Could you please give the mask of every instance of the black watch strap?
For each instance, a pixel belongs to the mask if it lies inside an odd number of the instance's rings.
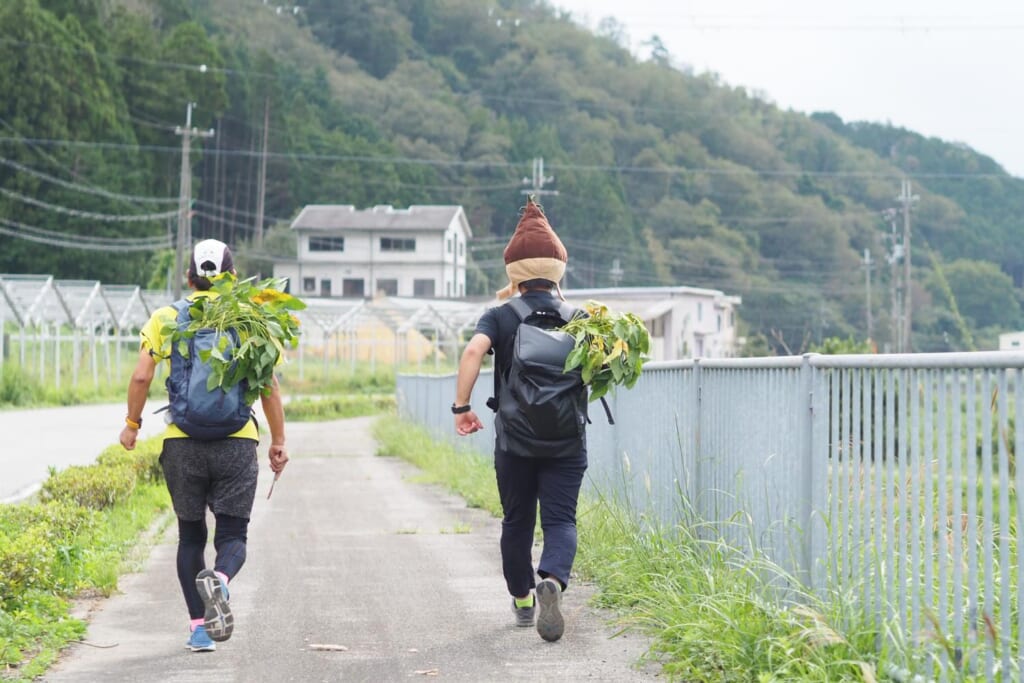
[[[467,404],[462,406],[458,406],[453,403],[451,407],[452,414],[460,414],[468,412],[471,410],[471,405]]]

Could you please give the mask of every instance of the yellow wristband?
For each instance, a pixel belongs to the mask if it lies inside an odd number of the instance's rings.
[[[130,427],[137,430],[141,428],[142,424],[142,420],[141,418],[137,421],[135,421],[130,418],[126,416],[125,419],[125,423]]]

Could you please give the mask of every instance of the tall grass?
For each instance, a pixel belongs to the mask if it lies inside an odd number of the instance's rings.
[[[286,417],[289,422],[298,422],[321,421],[381,414],[394,412],[396,404],[394,394],[352,394],[323,398],[300,398],[289,402],[286,407]]]
[[[647,658],[660,663],[667,678],[692,682],[875,681],[877,632],[858,624],[852,600],[833,600],[828,605],[803,590],[796,579],[762,557],[753,557],[720,541],[711,528],[690,517],[684,524],[666,527],[632,511],[629,503],[592,489],[581,499],[579,519],[580,542],[576,571],[600,587],[599,604],[617,611],[621,629],[638,629],[652,638]],[[435,440],[427,431],[391,417],[379,420],[374,431],[382,453],[401,456],[424,470],[426,480],[441,483],[496,515],[501,514],[490,460]]]
[[[39,369],[34,358],[28,357],[22,366],[16,352],[5,359],[0,370],[0,408],[27,408],[49,406],[66,406],[105,402],[118,402],[124,400],[131,373],[137,361],[137,350],[133,349],[131,353],[123,352],[119,364],[112,356],[112,364],[108,371],[105,365],[99,372],[97,382],[88,367],[80,368],[78,383],[74,382],[70,368],[74,361],[70,356],[64,361],[59,388],[52,363],[47,364],[41,380]],[[347,363],[329,365],[325,374],[322,364],[307,362],[301,373],[298,364],[293,360],[278,367],[278,377],[285,394],[331,396],[342,394],[393,394],[395,389],[394,367],[381,365],[373,367],[365,363],[358,364],[353,368]],[[165,366],[161,366],[150,388],[150,398],[156,401],[165,399],[164,380],[166,373]]]
[[[501,506],[496,486],[494,468],[490,460],[470,451],[457,449],[451,445],[434,439],[426,430],[411,425],[394,416],[387,416],[375,421],[373,434],[378,443],[378,454],[399,457],[412,463],[422,470],[421,482],[439,484],[462,496],[470,507],[481,508],[496,516],[501,516]]]

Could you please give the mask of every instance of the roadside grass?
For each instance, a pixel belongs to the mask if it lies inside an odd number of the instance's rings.
[[[326,398],[297,398],[288,402],[285,407],[286,421],[297,422],[324,421],[394,412],[396,404],[393,392],[392,394],[355,394],[343,395]]]
[[[647,658],[660,664],[667,678],[694,683],[812,681],[877,681],[876,631],[858,625],[850,600],[832,600],[828,605],[803,591],[796,579],[763,558],[753,558],[717,539],[711,528],[696,521],[666,528],[633,511],[629,501],[616,500],[593,490],[580,500],[578,573],[599,586],[598,605],[616,611],[621,629],[636,628],[653,639]],[[442,484],[465,498],[470,505],[501,515],[490,460],[434,439],[427,430],[387,416],[373,426],[381,454],[401,457],[423,469],[423,481]]]
[[[94,375],[83,368],[76,384],[69,370],[64,370],[59,388],[51,367],[47,366],[41,381],[39,371],[29,358],[25,366],[12,358],[5,360],[0,369],[0,409],[10,409],[52,406],[71,406],[84,404],[123,401],[136,358],[135,354],[124,353],[119,363]],[[320,363],[307,360],[302,377],[297,363],[293,359],[279,368],[279,380],[284,393],[294,396],[394,396],[395,384],[395,372],[392,366],[371,367],[364,362],[354,366],[334,364],[327,367],[326,374]],[[162,365],[150,388],[150,400],[165,401],[166,395],[164,385],[165,369]]]
[[[433,438],[426,430],[411,425],[392,415],[383,417],[375,422],[372,433],[378,444],[378,454],[399,457],[417,466],[422,472],[415,479],[423,483],[439,484],[460,495],[470,508],[480,508],[496,516],[501,516],[501,506],[495,482],[494,468],[489,461],[470,451],[460,450]]]
[[[116,445],[101,453],[95,465],[52,472],[37,501],[0,506],[0,680],[29,681],[43,674],[64,646],[85,634],[85,624],[70,614],[71,603],[75,598],[114,593],[119,575],[138,568],[150,549],[146,530],[163,531],[172,518],[168,513],[170,501],[163,482],[154,473],[162,439],[142,441],[134,452],[128,453]],[[125,474],[131,474],[130,487],[124,488]]]

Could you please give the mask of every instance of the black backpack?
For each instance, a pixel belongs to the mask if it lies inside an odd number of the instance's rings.
[[[528,457],[560,457],[578,454],[584,444],[587,415],[588,393],[578,368],[567,373],[563,372],[566,359],[575,346],[573,336],[557,330],[580,312],[565,302],[548,304],[534,311],[522,298],[514,298],[506,303],[521,321],[513,339],[511,358],[506,376],[495,377],[496,407],[495,429],[498,449],[504,452]]]

